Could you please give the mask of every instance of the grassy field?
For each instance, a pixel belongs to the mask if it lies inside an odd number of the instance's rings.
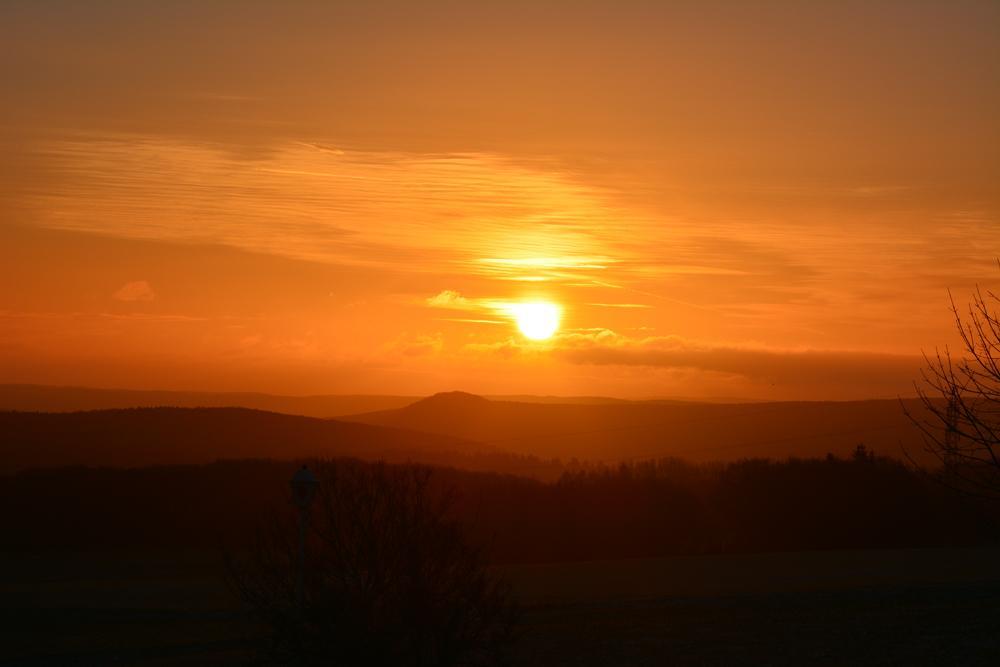
[[[871,665],[922,664],[1000,665],[1000,572],[997,549],[910,550],[760,554],[514,566],[503,568],[524,608],[515,655],[515,664],[566,665],[866,664]],[[0,663],[13,665],[166,664],[241,664],[249,659],[242,640],[249,627],[223,583],[217,553],[105,553],[4,556],[0,584],[3,635]]]

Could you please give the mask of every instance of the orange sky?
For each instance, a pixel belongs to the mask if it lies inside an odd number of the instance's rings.
[[[0,15],[0,382],[303,393],[424,393],[457,388],[483,393],[596,394],[635,397],[843,398],[908,394],[922,351],[952,341],[947,289],[963,300],[975,284],[1000,286],[1000,5],[993,2],[399,2],[354,3],[176,2],[6,2]],[[552,340],[529,342],[512,322],[508,305],[537,298],[562,305],[562,327]]]

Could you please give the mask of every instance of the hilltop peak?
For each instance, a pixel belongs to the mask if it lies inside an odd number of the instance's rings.
[[[461,391],[450,391],[437,393],[429,397],[422,399],[413,405],[458,407],[481,406],[491,402],[481,396]]]

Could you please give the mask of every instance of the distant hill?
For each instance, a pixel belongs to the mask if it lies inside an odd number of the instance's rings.
[[[219,458],[271,456],[339,455],[419,461],[550,477],[559,471],[545,459],[612,461],[676,456],[696,462],[759,457],[816,457],[830,453],[846,457],[861,443],[883,455],[901,458],[904,448],[920,460],[923,454],[919,435],[904,415],[898,401],[731,403],[703,403],[668,400],[632,401],[594,397],[519,397],[525,400],[497,400],[460,392],[444,393],[420,400],[398,396],[330,396],[292,397],[247,393],[225,394],[40,387],[31,385],[0,385],[0,409],[65,411],[121,405],[270,405],[268,413],[248,409],[182,410],[102,410],[104,417],[40,415],[34,423],[28,415],[0,417],[0,471],[19,466],[79,463],[135,465],[210,461]],[[27,450],[9,435],[22,427],[36,434]],[[341,412],[336,421],[291,417],[306,413],[324,417]],[[351,431],[363,425],[409,431]],[[918,400],[906,401],[914,412],[923,412]],[[458,455],[476,459],[455,462]]]
[[[0,473],[8,473],[27,468],[75,465],[129,467],[162,464],[193,464],[225,459],[247,459],[251,458],[294,459],[314,457],[355,457],[368,460],[411,461],[476,469],[531,473],[541,465],[539,461],[510,456],[458,438],[370,425],[279,414],[239,408],[138,408],[132,409],[63,413],[0,412]]]
[[[245,392],[218,393],[206,392],[130,390],[126,389],[100,389],[81,387],[60,387],[20,384],[0,384],[0,410],[58,412],[145,407],[238,407],[323,418],[333,418],[344,415],[403,407],[419,399],[412,396],[338,395],[288,396]]]
[[[438,394],[402,408],[351,416],[342,419],[375,425],[398,427],[477,441],[508,451],[542,457],[573,458],[608,461],[637,458],[675,456],[694,461],[729,460],[750,457],[815,457],[831,453],[846,457],[861,443],[885,456],[902,457],[904,447],[918,458],[922,453],[919,434],[903,413],[900,403],[892,399],[844,402],[787,402],[732,404],[670,402],[620,402],[583,404],[543,404],[492,400],[460,392]],[[909,408],[922,413],[919,401],[906,401]]]
[[[66,412],[144,407],[240,407],[274,412],[323,418],[332,418],[400,408],[420,400],[421,396],[381,395],[319,395],[297,396],[249,392],[215,392],[109,389],[21,384],[0,384],[0,410],[52,412]],[[562,404],[628,404],[636,402],[625,399],[594,396],[560,396],[507,395],[503,396],[488,396],[490,400],[527,403]],[[655,404],[698,401],[682,399],[653,399],[639,402]],[[707,402],[731,403],[734,399],[718,399]]]
[[[643,399],[630,399],[596,396],[565,396],[515,394],[511,395],[483,395],[484,397],[494,401],[551,404],[581,404],[585,405],[602,404],[630,404],[634,403],[655,404],[690,403],[747,403],[766,402],[768,401],[728,397],[694,398],[678,397]]]

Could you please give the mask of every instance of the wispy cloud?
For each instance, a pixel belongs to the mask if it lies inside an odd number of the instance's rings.
[[[155,292],[146,280],[127,282],[112,295],[115,300],[126,302],[147,301],[151,301],[155,299]]]
[[[116,136],[53,141],[39,151],[59,180],[29,196],[38,214],[35,219],[46,227],[160,241],[219,244],[303,260],[375,266],[421,272],[441,271],[443,265],[468,273],[513,278],[548,278],[600,271],[615,259],[604,254],[603,228],[623,217],[609,206],[599,189],[581,184],[545,163],[529,164],[490,154],[425,154],[347,151],[317,144],[289,142],[257,157],[240,156],[215,145],[186,143],[145,136]]]
[[[445,290],[425,300],[426,305],[435,308],[482,313],[502,317],[509,321],[516,320],[519,309],[524,307],[525,303],[495,298],[469,298],[453,290]],[[496,324],[503,324],[504,320],[480,318],[448,318],[455,321]]]
[[[621,310],[655,302],[657,317],[682,321],[684,313],[712,314],[752,337],[771,338],[778,320],[784,329],[813,339],[861,341],[863,328],[908,320],[918,327],[935,313],[946,287],[970,286],[990,270],[1000,244],[1000,225],[989,203],[944,211],[862,207],[905,186],[873,184],[850,187],[829,201],[855,200],[859,210],[834,210],[810,198],[807,207],[733,213],[724,207],[702,210],[687,209],[680,198],[641,202],[623,192],[628,182],[607,188],[553,160],[519,159],[494,153],[425,153],[357,150],[325,144],[287,141],[250,154],[226,146],[144,135],[72,137],[39,145],[33,157],[45,165],[46,178],[16,202],[35,225],[131,239],[218,245],[306,261],[365,267],[387,272],[444,276],[461,290],[481,290],[493,280],[492,293],[508,294],[540,285],[574,293],[595,307]],[[466,303],[438,296],[432,307],[477,311],[481,320],[504,314],[503,301],[474,299]],[[893,335],[884,332],[870,337],[876,348]]]
[[[426,304],[431,307],[464,310],[472,310],[478,307],[474,301],[463,296],[459,292],[452,290],[443,290],[437,294],[426,299]]]

